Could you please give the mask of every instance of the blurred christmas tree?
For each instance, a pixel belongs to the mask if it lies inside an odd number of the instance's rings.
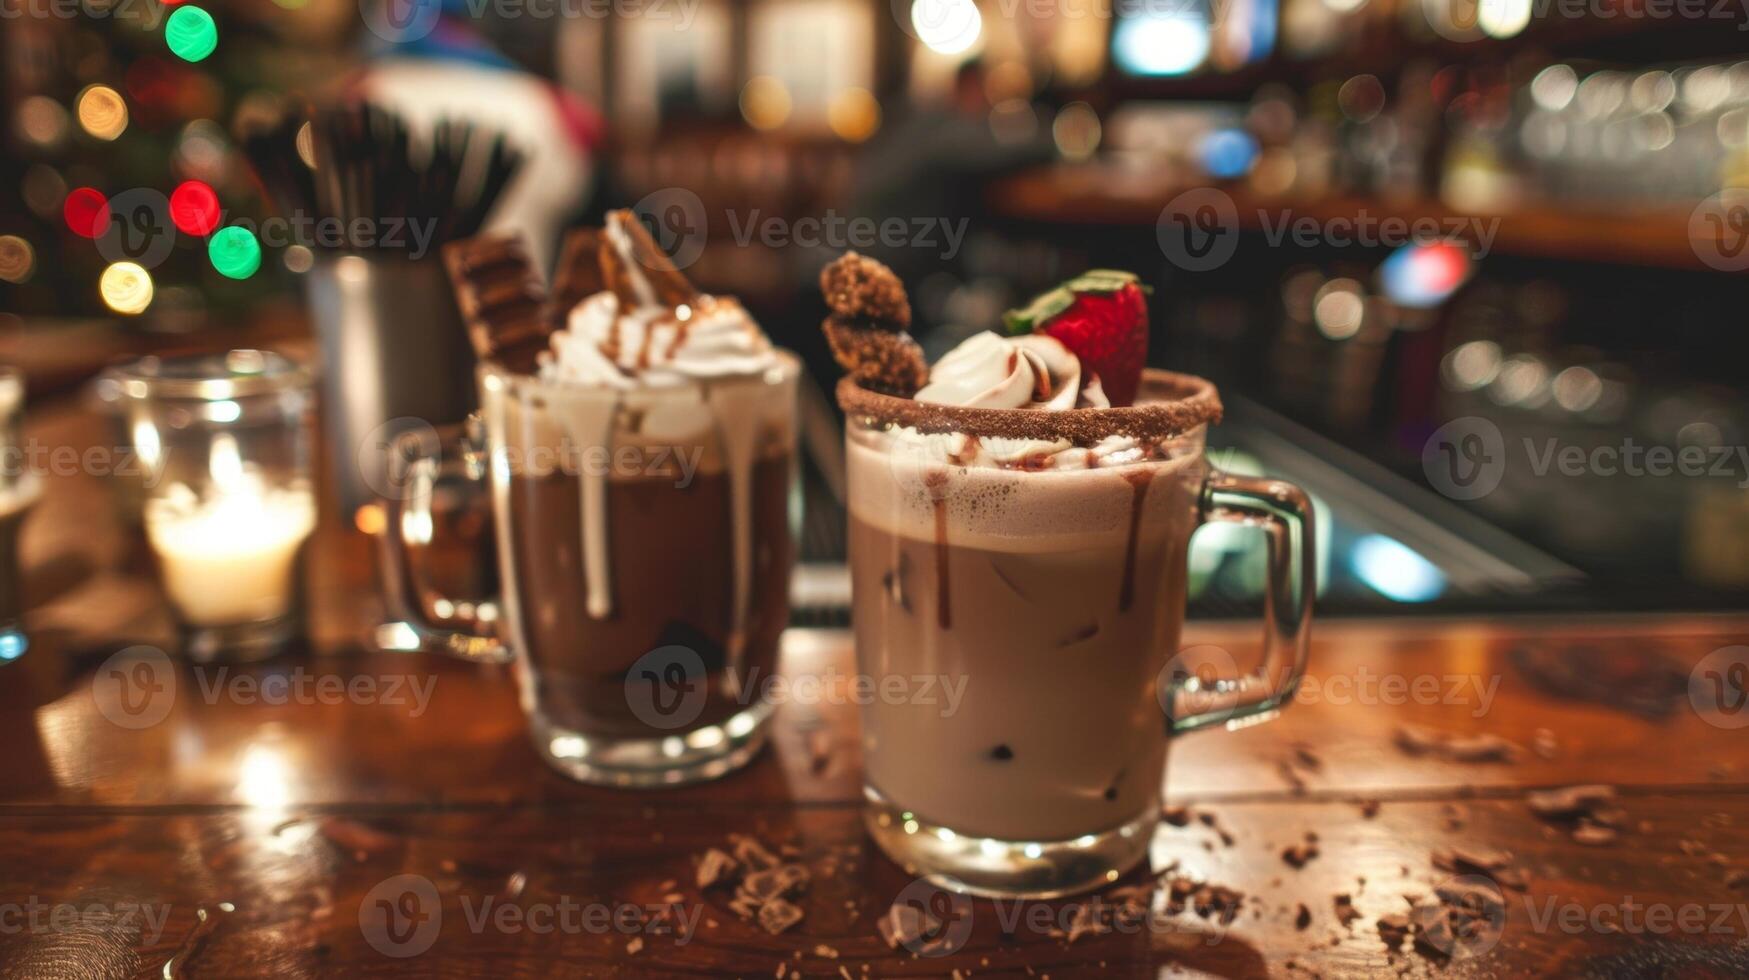
[[[286,270],[307,267],[309,252],[298,248],[270,250],[258,268],[209,258],[209,239],[223,228],[240,224],[253,233],[266,208],[230,135],[239,121],[280,112],[276,81],[285,78],[342,78],[336,43],[350,5],[292,0],[251,6],[246,17],[234,5],[216,17],[193,3],[162,3],[157,0],[0,0],[8,8],[0,43],[4,68],[5,157],[0,160],[0,311],[31,316],[128,316],[145,329],[183,332],[221,321],[286,288]],[[286,35],[301,36],[302,48],[286,45]],[[219,242],[235,246],[237,233]]]

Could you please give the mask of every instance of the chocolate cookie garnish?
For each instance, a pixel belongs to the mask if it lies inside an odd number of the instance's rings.
[[[910,326],[911,312],[903,284],[892,270],[878,261],[852,252],[848,252],[821,270],[820,285],[826,302],[835,319],[860,326],[892,332],[906,332]]]
[[[622,209],[607,213],[598,251],[600,267],[605,286],[616,294],[623,309],[656,305],[672,307],[691,303],[698,293],[631,210]]]
[[[1194,376],[1150,369],[1144,371],[1138,403],[1129,407],[1076,409],[1057,411],[976,408],[921,402],[876,390],[852,377],[842,379],[837,388],[838,402],[847,415],[873,421],[912,427],[923,433],[963,433],[968,435],[1069,442],[1074,446],[1091,447],[1110,436],[1126,436],[1142,441],[1157,441],[1184,434],[1202,425],[1220,421],[1223,408],[1213,383]]]
[[[483,360],[494,360],[521,371],[533,368],[536,354],[547,347],[552,327],[544,311],[545,294],[519,237],[512,235],[475,237],[450,243],[443,248],[443,258],[459,308],[477,356]]]
[[[928,368],[920,346],[906,333],[863,327],[832,315],[821,325],[835,358],[851,377],[869,389],[908,397],[923,387],[928,379]]]

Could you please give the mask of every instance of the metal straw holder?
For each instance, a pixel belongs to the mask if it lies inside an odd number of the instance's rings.
[[[307,278],[308,297],[322,355],[321,389],[326,453],[340,511],[349,521],[361,506],[375,502],[388,489],[387,448],[402,431],[461,422],[476,406],[475,359],[441,263],[434,255],[414,260],[392,254],[320,254]]]

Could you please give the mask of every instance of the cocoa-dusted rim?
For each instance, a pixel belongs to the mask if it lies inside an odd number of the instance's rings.
[[[1150,368],[1143,373],[1141,397],[1148,399],[1145,403],[1121,408],[1089,408],[1055,411],[1024,409],[993,409],[933,404],[877,392],[862,386],[854,377],[843,377],[837,388],[838,403],[847,415],[912,427],[923,433],[960,433],[982,437],[1066,440],[1077,446],[1091,446],[1110,436],[1126,436],[1147,442],[1184,434],[1203,424],[1219,422],[1224,411],[1214,384],[1200,377]]]

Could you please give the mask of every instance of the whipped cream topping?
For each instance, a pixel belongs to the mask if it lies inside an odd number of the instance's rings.
[[[1096,375],[1083,371],[1078,357],[1057,339],[1040,333],[1009,337],[986,331],[969,338],[940,359],[931,370],[929,383],[914,396],[917,401],[974,408],[1056,411],[1078,408],[1110,408]],[[1049,440],[971,436],[963,433],[923,434],[905,426],[894,431],[910,451],[951,465],[1035,469],[1084,469],[1140,461],[1147,453],[1132,436],[1112,436],[1091,447],[1076,448],[1068,439]]]
[[[1063,410],[1079,407],[1109,408],[1109,403],[1094,376],[1084,385],[1080,359],[1058,340],[1040,333],[1009,338],[989,331],[969,338],[940,359],[930,372],[929,383],[914,396],[917,401],[974,408]]]
[[[744,308],[734,299],[700,296],[696,303],[672,308],[651,304],[622,309],[619,297],[609,290],[586,297],[570,312],[565,329],[553,333],[550,352],[542,357],[541,371],[543,379],[590,386],[625,389],[670,386],[706,379],[758,375],[782,363],[772,344]]]

